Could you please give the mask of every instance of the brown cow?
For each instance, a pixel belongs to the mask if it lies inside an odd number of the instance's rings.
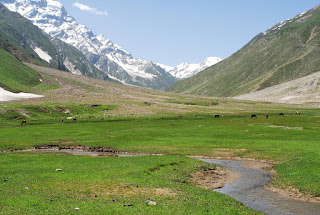
[[[179,114],[179,118],[182,118],[184,116],[180,115]]]
[[[73,117],[72,120],[74,122],[78,121],[77,120],[76,117]]]
[[[266,114],[266,118],[267,120],[269,116],[267,115],[269,114]]]
[[[299,113],[297,110],[296,115],[300,115],[300,111]]]
[[[64,122],[64,118],[61,118],[61,122],[63,123]]]
[[[26,120],[22,120],[21,125],[21,127],[24,123],[26,125],[27,124]]]

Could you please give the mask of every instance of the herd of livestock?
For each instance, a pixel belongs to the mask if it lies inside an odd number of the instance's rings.
[[[71,122],[76,122],[77,120],[77,118],[75,117],[69,117],[66,119],[71,120],[73,121]],[[27,121],[26,120],[22,120],[21,122],[21,126],[24,125],[28,124],[27,123]],[[219,118],[223,116],[224,115],[220,115],[216,114],[215,113],[214,118]],[[251,119],[255,118],[256,119],[257,119],[257,115],[255,114],[251,114]],[[279,117],[280,116],[284,117],[284,113],[279,113]],[[265,116],[267,120],[269,117],[269,115],[267,114]],[[64,118],[61,118],[61,122],[63,123],[64,122]],[[296,112],[296,115],[300,115],[300,112]],[[180,118],[181,118],[184,116],[182,115],[177,116]],[[89,116],[90,119],[94,117],[93,116]],[[161,117],[161,119],[164,119],[164,117]],[[101,119],[104,120],[104,118]]]

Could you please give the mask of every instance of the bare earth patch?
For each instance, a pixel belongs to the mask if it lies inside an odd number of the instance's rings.
[[[244,161],[242,164],[242,166],[250,168],[259,169],[271,169],[273,165],[269,163],[260,161]]]
[[[274,128],[281,128],[286,130],[290,130],[294,129],[299,130],[303,130],[303,128],[301,127],[296,127],[282,126],[270,125],[267,127]]]
[[[284,189],[275,187],[270,184],[266,186],[265,185],[265,189],[278,194],[282,196],[300,201],[305,201],[309,202],[320,203],[320,197],[312,197],[314,196],[304,194],[299,191],[300,190],[292,187],[287,187]]]
[[[152,196],[157,196],[159,197],[168,196],[172,197],[177,195],[178,194],[171,189],[169,188],[154,188],[144,187],[137,185],[128,184],[112,182],[102,182],[100,183],[96,183],[79,189],[77,193],[81,195],[92,196],[100,196],[106,197],[111,196],[109,197],[118,196],[131,197],[136,197],[141,195]]]
[[[217,166],[215,169],[210,169],[201,171],[191,174],[192,178],[191,183],[196,185],[197,186],[205,189],[212,190],[220,188],[227,184],[235,182],[240,176],[241,175],[231,171],[229,171],[225,168]]]

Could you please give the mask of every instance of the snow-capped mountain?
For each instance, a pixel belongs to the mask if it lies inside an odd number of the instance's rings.
[[[69,15],[60,2],[53,0],[0,0],[9,10],[20,13],[20,14],[28,19],[35,25],[51,36],[59,39],[75,47],[86,55],[90,62],[102,71],[108,74],[108,76],[125,84],[145,87],[163,90],[167,88],[177,80],[164,69],[150,61],[137,59],[125,50],[102,35],[97,36],[85,26],[78,23],[74,18]]]
[[[193,76],[209,67],[210,67],[219,62],[223,60],[222,59],[217,57],[210,57],[201,63],[197,64],[182,63],[175,67],[169,67],[164,65],[158,64],[160,66],[170,73],[173,76],[180,80],[183,79],[185,79]]]

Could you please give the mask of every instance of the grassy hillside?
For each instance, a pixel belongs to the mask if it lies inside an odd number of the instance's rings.
[[[41,75],[29,67],[24,64],[20,61],[14,56],[6,50],[0,48],[0,87],[10,91],[17,91],[15,92],[23,91],[27,92],[30,91],[30,87],[33,87],[37,85],[41,84],[40,79]]]
[[[298,17],[281,27],[275,26],[267,31],[266,34],[261,33],[240,50],[227,59],[221,62],[191,78],[178,82],[168,89],[169,91],[204,95],[219,96],[233,96],[247,93],[306,76],[320,70],[320,58],[319,53],[320,49],[319,45],[320,41],[320,8],[317,7]]]
[[[21,60],[34,63],[35,62],[40,63],[40,61],[42,65],[49,65],[54,68],[58,68],[59,60],[58,55],[56,49],[51,42],[49,36],[45,35],[40,29],[35,26],[28,20],[16,13],[11,12],[4,6],[0,3],[0,40],[8,44],[13,48],[8,50],[19,50],[19,53],[12,51],[12,53]],[[45,61],[42,61],[37,54],[32,50],[36,47],[39,47],[43,50],[47,52],[53,58],[49,64]],[[24,54],[20,54],[22,51]]]

